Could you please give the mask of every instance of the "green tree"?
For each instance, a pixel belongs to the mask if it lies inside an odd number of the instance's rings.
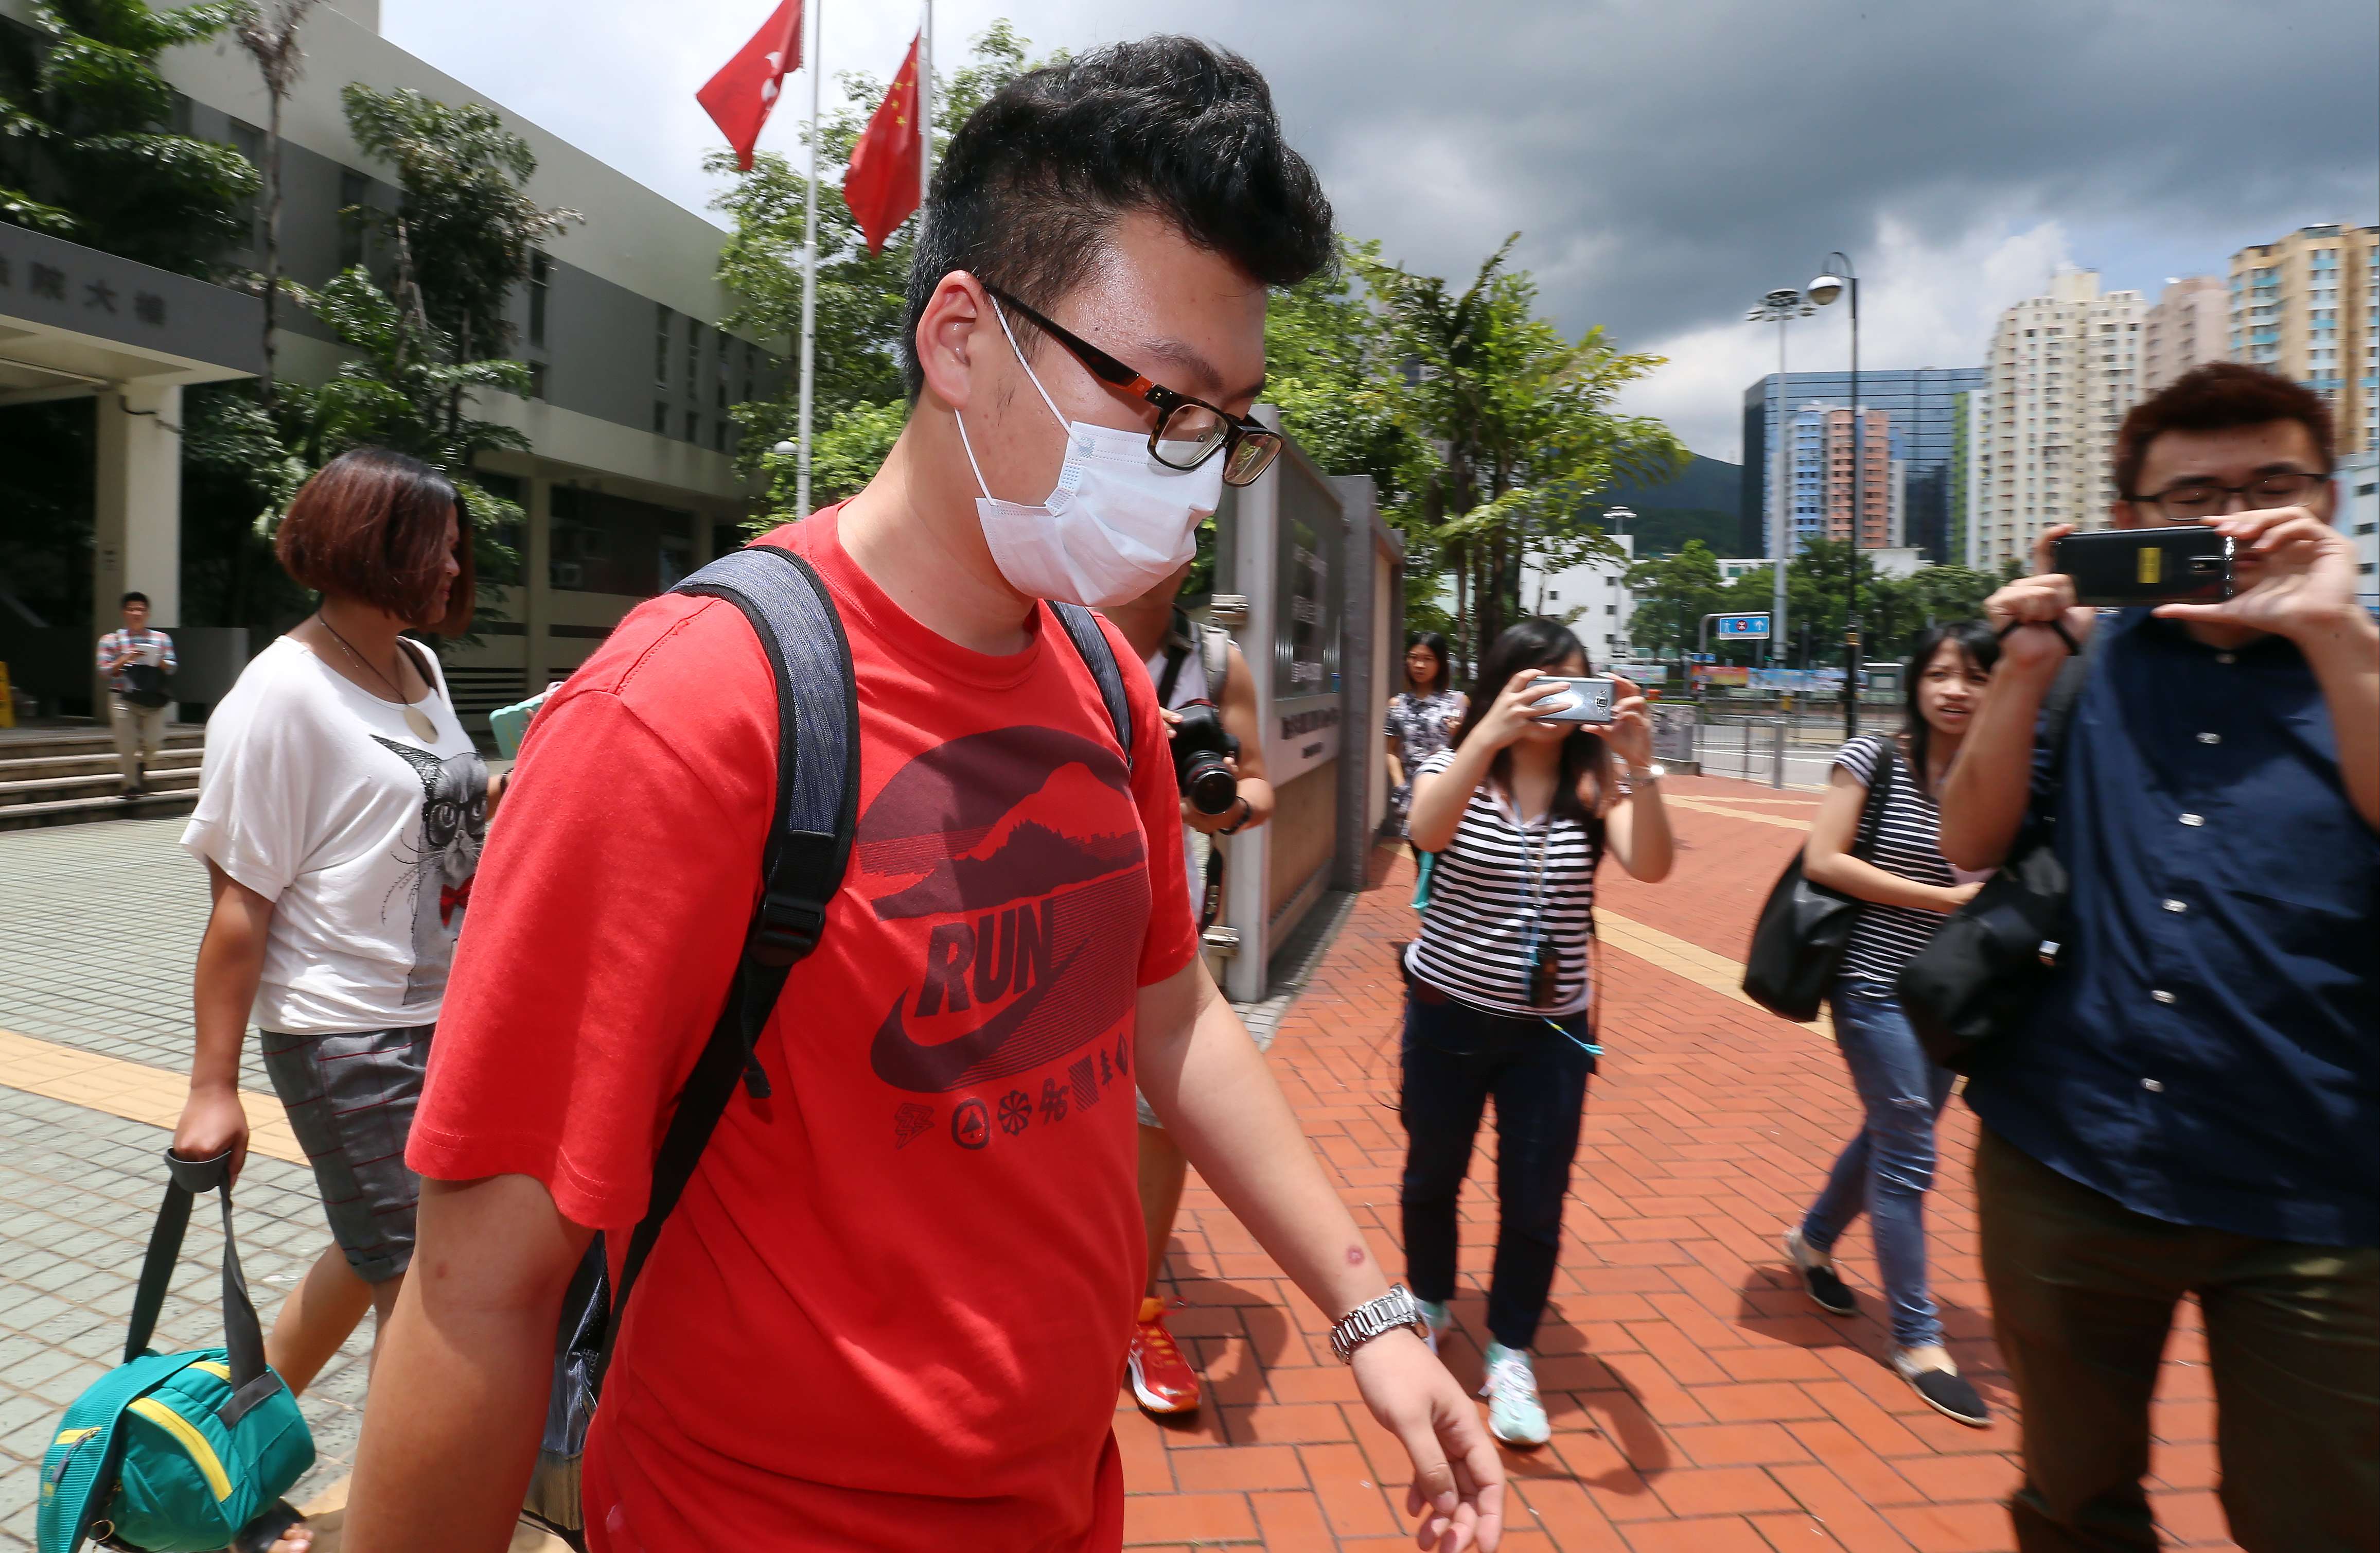
[[[906,401],[897,356],[916,222],[911,216],[872,254],[843,199],[841,186],[847,159],[887,86],[874,75],[847,71],[837,77],[845,105],[820,120],[813,479],[813,501],[826,503],[848,495],[874,471],[905,418]],[[706,158],[706,169],[735,179],[713,205],[733,220],[717,275],[739,300],[725,326],[786,341],[788,362],[797,362],[801,318],[803,233],[808,180],[786,157],[759,153],[750,170],[737,170],[733,153],[722,150]],[[798,431],[798,382],[791,370],[778,394],[732,408],[740,431],[735,457],[738,471],[768,479],[768,512],[748,526],[764,527],[795,516],[795,460],[771,451]],[[973,41],[969,64],[951,76],[935,75],[934,107],[937,143],[944,141],[988,96],[1027,68],[1027,42],[1002,19]]]
[[[285,103],[302,72],[304,55],[297,37],[308,15],[321,0],[250,0],[241,7],[233,29],[235,37],[256,65],[269,99],[262,174],[264,188],[262,312],[263,371],[259,385],[265,405],[272,405],[275,396],[277,307],[282,294],[280,229],[283,201],[281,127]]]
[[[371,216],[409,250],[415,294],[429,328],[450,341],[454,361],[469,361],[502,354],[512,344],[504,310],[511,292],[528,279],[536,246],[583,217],[572,209],[540,207],[525,190],[538,165],[532,150],[491,109],[475,104],[453,107],[413,91],[380,92],[353,81],[341,92],[346,119],[360,150],[391,165],[402,197],[394,216]]]
[[[1520,580],[1524,559],[1538,556],[1550,567],[1595,551],[1602,532],[1582,516],[1582,503],[1619,475],[1651,484],[1672,478],[1686,458],[1682,446],[1658,420],[1620,416],[1612,407],[1621,389],[1662,364],[1659,357],[1619,352],[1596,326],[1572,341],[1536,313],[1536,287],[1529,275],[1504,268],[1517,233],[1486,261],[1468,287],[1455,294],[1444,280],[1375,263],[1359,266],[1388,315],[1392,347],[1409,369],[1410,388],[1398,401],[1407,430],[1436,446],[1442,460],[1423,489],[1424,516],[1443,562],[1454,573],[1457,623],[1474,654],[1522,612]]]
[[[212,39],[234,22],[240,6],[229,0],[158,10],[140,0],[43,0],[31,7],[35,31],[0,26],[0,221],[41,230],[153,266],[202,278],[215,275],[221,256],[245,238],[259,184],[256,169],[229,147],[167,131],[176,94],[156,68],[158,56],[172,48]]]
[[[1638,562],[1629,569],[1625,581],[1636,598],[1630,639],[1636,647],[1665,654],[1694,648],[1704,616],[1722,609],[1722,588],[1716,555],[1699,540],[1693,540],[1675,554]]]

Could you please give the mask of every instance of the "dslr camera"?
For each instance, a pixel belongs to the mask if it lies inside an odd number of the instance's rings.
[[[1202,813],[1218,816],[1230,809],[1238,797],[1237,780],[1226,763],[1239,754],[1239,741],[1223,728],[1219,706],[1202,698],[1176,708],[1180,720],[1172,729],[1171,747],[1180,794]]]

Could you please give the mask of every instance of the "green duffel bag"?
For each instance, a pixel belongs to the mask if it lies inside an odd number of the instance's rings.
[[[74,1553],[89,1540],[155,1553],[203,1553],[271,1542],[273,1530],[291,1518],[279,1500],[314,1461],[314,1445],[294,1396],[265,1363],[261,1330],[239,1268],[233,1232],[229,1154],[199,1163],[165,1154],[170,1180],[142,1267],[123,1363],[71,1403],[42,1461],[37,1531],[39,1553]],[[175,1268],[196,1193],[220,1191],[224,1228],[222,1286],[226,1347],[160,1355],[148,1346]]]

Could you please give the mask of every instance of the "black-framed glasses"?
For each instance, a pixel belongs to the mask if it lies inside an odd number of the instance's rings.
[[[1158,384],[1076,336],[1002,289],[987,286],[986,290],[1000,303],[1015,312],[1062,346],[1099,380],[1142,399],[1157,409],[1160,420],[1148,437],[1151,456],[1167,467],[1185,471],[1196,469],[1220,450],[1226,454],[1222,478],[1228,486],[1246,486],[1262,475],[1279,455],[1283,442],[1281,435],[1251,418],[1233,415],[1211,404]]]
[[[2330,475],[2298,471],[2282,471],[2264,475],[2245,484],[2234,486],[2205,480],[2184,481],[2153,495],[2135,496],[2129,499],[2156,508],[2168,518],[2184,521],[2225,514],[2229,508],[2229,498],[2240,497],[2246,510],[2257,510],[2298,505],[2329,482]]]

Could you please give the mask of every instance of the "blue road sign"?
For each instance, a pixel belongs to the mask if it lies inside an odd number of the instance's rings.
[[[1716,635],[1720,641],[1766,640],[1770,636],[1770,615],[1764,613],[1718,616]]]

